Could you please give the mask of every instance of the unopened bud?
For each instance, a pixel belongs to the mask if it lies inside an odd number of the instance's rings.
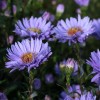
[[[63,4],[58,4],[57,8],[56,9],[56,16],[59,17],[63,14],[64,10],[64,8],[65,8]]]

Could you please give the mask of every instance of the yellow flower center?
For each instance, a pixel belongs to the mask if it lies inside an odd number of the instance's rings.
[[[37,28],[28,28],[28,30],[36,33],[41,33],[41,30]]]
[[[24,63],[31,63],[33,59],[33,54],[31,53],[25,53],[27,54],[23,54],[23,56],[21,58]]]
[[[77,33],[77,32],[81,32],[83,31],[79,28],[70,28],[68,31],[68,35],[72,36],[73,35]]]

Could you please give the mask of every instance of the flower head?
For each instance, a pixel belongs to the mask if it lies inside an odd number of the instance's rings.
[[[70,58],[66,61],[67,60],[62,60],[64,61],[60,62],[60,64],[56,64],[55,69],[56,73],[59,75],[63,74],[65,76],[66,80],[66,85],[70,86],[68,85],[70,85],[71,78],[69,77],[77,75],[78,68],[78,64],[74,59]]]
[[[64,11],[64,5],[62,4],[58,4],[56,10],[57,13],[61,13],[61,15]]]
[[[5,94],[0,92],[0,100],[8,100]]]
[[[32,17],[29,19],[25,18],[24,17],[22,21],[19,20],[15,26],[15,28],[14,32],[22,37],[31,36],[35,37],[34,38],[49,39],[52,33],[51,30],[53,26],[52,27],[51,22],[47,22],[46,19],[41,18],[43,17],[36,18]]]
[[[81,14],[82,13],[80,8],[78,8],[77,10],[76,8],[76,13],[79,14]]]
[[[0,0],[0,9],[5,10],[7,6],[7,1],[5,0]]]
[[[39,78],[35,78],[33,81],[33,87],[35,90],[39,90],[41,87],[41,80]]]
[[[71,68],[72,71],[71,72],[73,71],[73,73],[71,74],[75,75],[77,73],[78,69],[78,63],[72,58],[68,58],[67,60],[63,60],[62,63],[61,61],[59,65],[58,63],[56,64],[54,69],[56,74],[61,75],[61,70],[62,68],[69,69]]]
[[[90,92],[86,93],[82,95],[81,96],[79,100],[96,100],[96,96],[92,96],[94,95]]]
[[[88,64],[93,68],[93,72],[91,73],[95,73],[98,74],[94,76],[92,80],[92,82],[97,82],[95,83],[100,84],[100,51],[98,49],[97,52],[93,51],[92,53],[91,51],[91,55],[90,60],[87,60],[87,64]]]
[[[58,75],[62,74],[61,73],[60,67],[58,63],[57,62],[54,68],[55,73]]]
[[[73,85],[69,87],[68,90],[69,93],[74,93],[81,94],[81,92],[80,85]]]
[[[14,36],[12,35],[10,35],[7,39],[7,44],[12,44],[14,40]]]
[[[91,0],[73,0],[80,6],[88,6],[89,5],[89,1]]]
[[[49,12],[44,12],[42,16],[43,19],[49,20],[51,15]]]
[[[95,82],[96,84],[100,85],[100,73],[96,74],[92,79],[91,82]]]
[[[87,64],[89,64],[93,69],[93,73],[99,73],[100,71],[100,51],[98,49],[96,53],[95,51],[91,52],[91,55],[90,60],[87,60]]]
[[[47,74],[46,73],[45,78],[47,84],[55,82],[54,81],[54,76],[51,74]]]
[[[62,91],[60,95],[60,96],[59,100],[74,100],[71,96],[67,95],[68,94],[64,91]]]
[[[77,99],[80,98],[81,93],[80,86],[78,85],[73,85],[69,87],[68,88],[67,94],[65,91],[61,92],[61,97],[64,98],[60,100],[79,100]],[[70,99],[68,99],[68,98],[69,98]]]
[[[62,97],[58,100],[96,100],[96,96],[92,96],[94,95],[90,92],[86,92],[78,97],[74,97],[68,94],[64,91],[60,93],[62,94],[60,96]]]
[[[57,18],[61,17],[62,13],[63,15],[64,9],[65,8],[63,4],[58,4],[56,8],[56,16]]]
[[[11,71],[15,70],[16,69],[23,70],[25,68],[29,69],[28,70],[29,72],[31,68],[35,68],[39,66],[41,64],[48,59],[48,57],[52,54],[51,51],[50,46],[49,48],[48,43],[42,43],[42,40],[38,39],[34,39],[34,41],[31,37],[31,40],[26,39],[26,40],[21,41],[23,42],[18,42],[14,44],[16,45],[11,45],[11,49],[7,49],[8,54],[7,55],[7,56],[9,60],[10,61],[6,62],[6,68],[10,68],[12,69]]]
[[[75,74],[78,70],[78,65],[76,61],[72,58],[68,58],[67,61],[65,60],[62,61],[59,66],[61,67],[59,68],[64,68],[64,67],[68,69],[72,69]]]
[[[55,16],[49,12],[47,12],[47,11],[43,13],[42,18],[45,20],[53,22],[55,20]]]
[[[94,29],[95,33],[94,31],[94,36],[98,39],[100,39],[100,27],[99,29],[100,23],[100,19],[96,19],[98,20],[94,19],[93,22]]]
[[[91,22],[89,17],[84,17],[82,20],[81,17],[82,16],[78,15],[78,19],[70,17],[72,18],[68,19],[68,17],[65,22],[63,20],[59,21],[57,25],[54,29],[54,33],[57,34],[55,36],[60,42],[64,42],[69,41],[69,45],[72,41],[73,43],[80,42],[81,43],[85,41],[85,40],[89,35],[93,33],[94,29],[93,28],[92,20]]]
[[[52,100],[50,96],[49,95],[45,95],[45,96],[44,100]]]

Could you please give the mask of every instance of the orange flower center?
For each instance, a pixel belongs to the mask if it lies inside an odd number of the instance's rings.
[[[82,30],[79,28],[70,28],[68,31],[68,35],[72,36],[73,35],[77,33],[77,32],[81,32]]]
[[[41,30],[37,28],[28,28],[28,30],[36,33],[41,33]]]
[[[31,63],[33,59],[33,54],[31,53],[25,53],[27,54],[23,54],[23,56],[21,58],[24,63]]]

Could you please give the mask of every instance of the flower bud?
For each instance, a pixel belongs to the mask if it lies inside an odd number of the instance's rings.
[[[54,78],[52,74],[47,74],[46,73],[45,78],[47,84],[52,84],[54,82]]]
[[[68,58],[67,62],[65,59],[64,61],[60,63],[60,68],[66,67],[67,68],[71,68],[76,70],[76,67],[78,67],[77,63],[74,59],[70,58]]]
[[[90,1],[91,0],[73,0],[80,6],[88,6]]]
[[[56,5],[57,1],[58,0],[52,0],[51,3],[52,1],[52,5]]]
[[[52,100],[50,96],[49,95],[45,95],[45,96],[44,100]]]
[[[44,14],[42,16],[43,19],[48,20],[50,19],[50,13],[48,12],[44,12]]]
[[[15,15],[17,11],[17,9],[16,5],[13,5],[13,14]]]
[[[35,90],[39,90],[41,87],[41,80],[39,78],[35,78],[33,81],[33,87]]]
[[[80,8],[78,8],[77,10],[76,8],[76,13],[79,14],[81,14],[82,13]]]
[[[0,0],[0,9],[5,10],[7,7],[7,1],[5,0]]]
[[[44,15],[43,13],[42,18],[48,21],[54,22],[53,21],[55,20],[55,16],[52,14],[48,12],[44,12]]]
[[[0,100],[8,100],[5,94],[0,92]]]
[[[70,77],[71,75],[76,73],[78,69],[78,65],[76,61],[74,59],[70,58],[66,61],[65,59],[64,61],[60,63],[60,67],[63,73],[64,72],[66,76],[66,84],[69,85],[70,85]]]
[[[63,4],[58,4],[56,10],[56,16],[59,17],[64,13],[64,8],[65,8]]]
[[[11,35],[7,38],[7,44],[12,44],[14,39],[14,37],[15,36]]]

